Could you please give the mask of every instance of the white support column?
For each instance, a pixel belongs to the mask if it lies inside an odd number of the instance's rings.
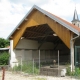
[[[71,72],[74,71],[74,42],[75,41],[71,40]]]
[[[74,71],[75,67],[74,69],[74,43],[73,34],[71,34],[71,39],[70,43],[71,53],[70,51],[71,55],[71,72]]]
[[[13,40],[10,40],[10,65],[12,68],[16,65],[18,65],[15,54],[13,50]]]

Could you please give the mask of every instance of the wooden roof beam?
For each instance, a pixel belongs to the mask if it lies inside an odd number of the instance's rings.
[[[32,33],[40,35],[45,35],[42,33],[36,32],[27,30],[26,32]]]

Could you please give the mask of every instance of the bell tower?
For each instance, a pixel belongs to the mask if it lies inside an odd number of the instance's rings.
[[[76,8],[75,7],[73,19],[72,21],[72,25],[73,24],[77,26],[80,27],[80,20],[79,20]]]

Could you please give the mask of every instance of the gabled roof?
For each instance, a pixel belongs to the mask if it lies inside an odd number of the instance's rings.
[[[8,37],[8,40],[15,31],[23,22],[35,8],[37,10],[39,11],[45,15],[46,15],[53,20],[54,20],[65,27],[66,28],[73,32],[74,33],[78,35],[79,35],[80,29],[80,28],[79,28],[76,26],[70,23],[65,20],[64,20],[61,18],[46,11],[42,9],[35,5],[31,8],[31,9],[20,22],[11,33]]]

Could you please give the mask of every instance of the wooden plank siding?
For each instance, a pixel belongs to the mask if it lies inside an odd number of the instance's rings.
[[[27,27],[36,26],[37,25],[44,24],[48,24],[50,27],[58,36],[64,43],[69,49],[70,47],[70,43],[71,35],[70,31],[63,26],[51,19],[44,14],[43,14],[40,12],[36,10],[30,15],[29,14],[28,20],[23,22],[19,27],[20,27],[20,29],[14,32],[16,33],[12,35],[13,39],[12,37],[13,41],[13,48],[15,48],[18,42],[25,31]]]

